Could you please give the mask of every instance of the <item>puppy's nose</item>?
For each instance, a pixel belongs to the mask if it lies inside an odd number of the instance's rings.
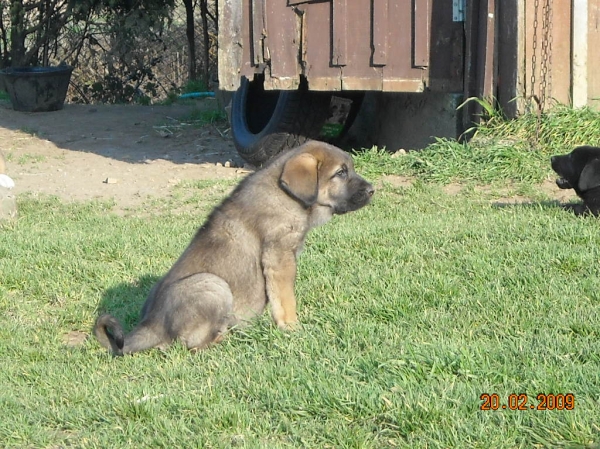
[[[373,186],[371,185],[370,184],[368,188],[367,186],[366,192],[368,196],[372,196],[374,194],[375,190]]]

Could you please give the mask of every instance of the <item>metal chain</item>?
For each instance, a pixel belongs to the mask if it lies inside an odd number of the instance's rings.
[[[549,72],[551,69],[549,62],[550,62],[550,56],[551,20],[551,8],[550,4],[551,0],[546,0],[542,10],[542,29],[543,31],[542,36],[541,61],[540,100],[540,106],[543,112],[546,105],[546,98],[549,90],[548,85]]]
[[[537,43],[538,14],[539,4],[539,0],[534,0],[534,9],[533,32],[532,54],[531,69],[531,85],[529,98],[534,99],[535,95],[536,68],[536,63],[537,55],[536,57]]]
[[[538,44],[538,35],[540,4],[540,0],[534,0],[533,34],[531,68],[531,88],[529,93],[530,107],[534,101],[537,106],[537,128],[534,146],[539,140],[541,128],[542,114],[545,108],[547,95],[551,95],[552,81],[552,8],[552,0],[544,0],[541,12],[541,16],[542,26],[540,56],[540,77],[539,86],[536,86],[537,54]]]

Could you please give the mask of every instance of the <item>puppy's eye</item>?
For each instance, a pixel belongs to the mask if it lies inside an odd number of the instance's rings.
[[[346,167],[343,167],[336,172],[334,176],[343,178],[347,177],[348,171]]]

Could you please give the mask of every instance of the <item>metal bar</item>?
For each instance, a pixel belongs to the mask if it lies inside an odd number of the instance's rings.
[[[347,29],[346,0],[332,0],[332,49],[331,64],[334,66],[343,66],[347,64]]]
[[[478,61],[479,57],[478,38],[481,30],[478,24],[479,12],[480,7],[479,2],[469,2],[465,11],[465,49],[464,60],[465,67],[463,81],[463,88],[464,98],[478,97],[480,93],[477,78]],[[467,102],[462,109],[462,123],[464,129],[470,128],[473,122],[478,122],[481,111],[481,106],[475,102]]]
[[[264,36],[266,35],[265,10],[264,0],[252,0],[250,4],[251,8],[250,14],[251,20],[251,35],[252,49],[251,51],[253,64],[257,66],[264,63],[263,42]]]
[[[413,37],[413,67],[429,67],[430,51],[430,33],[431,15],[430,0],[414,0],[413,9],[414,18]]]
[[[372,63],[376,66],[385,66],[387,63],[388,39],[388,23],[389,19],[388,12],[388,0],[373,0],[372,21],[372,32],[373,48]]]
[[[481,5],[480,14],[480,28],[478,52],[478,74],[480,91],[479,96],[489,99],[495,98],[495,82],[496,78],[495,73],[495,54],[496,50],[495,41],[495,0],[487,0]]]

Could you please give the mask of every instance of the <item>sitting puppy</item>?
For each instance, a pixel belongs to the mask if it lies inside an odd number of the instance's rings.
[[[583,209],[575,210],[576,213],[590,212],[595,215],[600,214],[600,148],[588,146],[581,146],[576,148],[569,154],[550,157],[552,169],[560,176],[556,181],[557,186],[562,189],[573,189],[576,193],[583,201]]]
[[[297,325],[296,301],[294,293],[297,259],[309,230],[325,223],[334,216],[357,210],[369,203],[374,192],[374,187],[355,172],[351,157],[339,148],[316,141],[310,141],[297,149],[282,153],[265,167],[244,179],[227,199],[215,208],[171,270],[152,289],[142,310],[140,323],[129,334],[125,334],[119,322],[109,314],[100,315],[93,330],[100,343],[116,354],[128,354],[155,347],[164,348],[177,338],[190,349],[200,349],[220,340],[229,327],[246,322],[261,313],[269,303],[275,323],[283,329]]]

